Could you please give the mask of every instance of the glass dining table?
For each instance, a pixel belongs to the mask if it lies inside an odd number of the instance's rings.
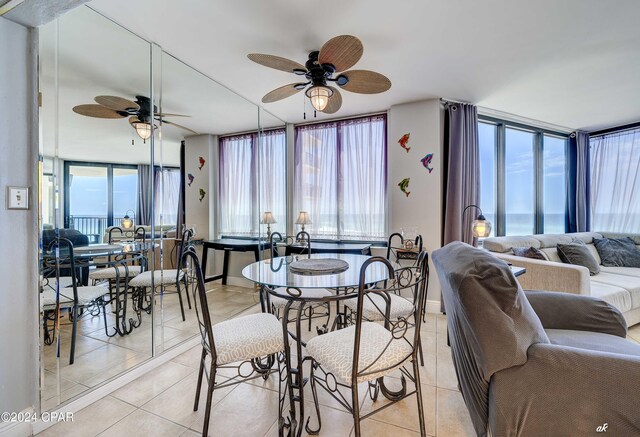
[[[260,298],[263,312],[270,312],[270,297],[278,297],[288,301],[280,315],[282,320],[285,339],[285,365],[287,372],[287,388],[290,402],[289,435],[301,436],[303,430],[310,434],[318,434],[320,427],[319,421],[317,429],[312,429],[309,425],[310,416],[305,416],[304,388],[308,381],[304,374],[303,364],[311,359],[303,355],[303,349],[306,345],[303,336],[301,320],[306,306],[324,304],[335,305],[336,316],[332,325],[327,324],[317,330],[319,335],[333,329],[338,329],[346,325],[345,313],[341,313],[340,306],[341,301],[357,298],[362,265],[372,257],[364,255],[337,253],[323,253],[307,255],[294,255],[263,260],[249,265],[243,269],[242,273],[244,277],[260,286]],[[335,259],[345,261],[348,266],[345,271],[323,274],[311,274],[297,273],[291,267],[295,262],[308,259],[315,260]],[[364,284],[373,284],[389,279],[389,272],[383,263],[372,263],[367,269],[364,276]],[[304,290],[324,288],[332,292],[329,296],[317,297],[313,294],[305,295]],[[319,418],[316,394],[313,394],[317,417]]]

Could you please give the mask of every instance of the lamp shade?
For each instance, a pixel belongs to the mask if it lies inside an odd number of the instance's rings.
[[[260,222],[262,224],[273,224],[277,223],[277,222],[273,216],[272,212],[268,211],[267,211],[263,213],[262,218]]]
[[[150,124],[142,122],[136,122],[135,124],[134,122],[134,127],[137,133],[141,139],[145,140],[150,138],[151,134],[151,128]]]
[[[477,219],[472,222],[472,230],[474,237],[479,238],[485,238],[489,236],[491,232],[492,227],[491,222],[486,219],[483,215],[479,215]]]
[[[329,99],[333,94],[333,92],[330,88],[323,86],[319,85],[317,86],[313,86],[306,91],[306,94],[309,98],[313,107],[318,111],[323,111],[326,107],[328,103]]]
[[[295,223],[298,224],[304,225],[308,224],[312,224],[308,212],[304,211],[300,211],[297,219]]]

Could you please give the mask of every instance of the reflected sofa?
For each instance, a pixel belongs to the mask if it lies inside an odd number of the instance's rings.
[[[594,238],[612,238],[631,237],[635,242],[637,247],[640,247],[640,235],[590,232],[583,233],[549,234],[497,237],[488,238],[483,241],[483,247],[498,257],[515,266],[527,268],[527,273],[517,278],[524,289],[556,291],[597,297],[613,305],[621,311],[629,326],[640,323],[640,268],[624,267],[605,267],[600,264],[600,273],[591,277],[586,267],[563,263],[558,255],[556,247],[558,243],[569,243],[575,238],[583,241],[598,263],[601,264],[601,259],[593,243]],[[515,247],[534,247],[544,253],[546,261],[515,256],[511,250]]]

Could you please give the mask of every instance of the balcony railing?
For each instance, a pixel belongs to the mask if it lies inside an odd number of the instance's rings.
[[[69,216],[69,228],[75,229],[89,237],[90,243],[101,243],[105,230],[107,227],[107,216],[82,216],[76,215],[74,216]],[[114,225],[118,225],[123,217],[114,217],[113,220]]]

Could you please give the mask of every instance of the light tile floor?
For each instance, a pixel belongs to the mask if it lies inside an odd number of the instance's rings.
[[[203,421],[205,396],[201,396],[198,412],[192,411],[201,347],[194,348],[75,414],[74,422],[60,423],[42,432],[39,436],[120,436],[125,435],[148,436],[200,436]],[[446,343],[446,316],[429,314],[422,330],[425,364],[421,369],[421,378],[427,434],[431,436],[475,436],[466,407],[458,390],[450,350]],[[266,381],[259,379],[215,391],[214,394],[209,434],[213,436],[278,436],[277,421],[278,396],[275,374]],[[367,436],[418,436],[418,421],[414,397],[411,397],[362,422],[362,433]],[[322,422],[321,436],[351,436],[353,427],[351,416],[340,409],[338,404],[319,390],[319,399]],[[640,324],[629,329],[629,339],[640,343]],[[258,306],[254,305],[241,314],[256,313]],[[219,319],[224,318],[219,307]]]

